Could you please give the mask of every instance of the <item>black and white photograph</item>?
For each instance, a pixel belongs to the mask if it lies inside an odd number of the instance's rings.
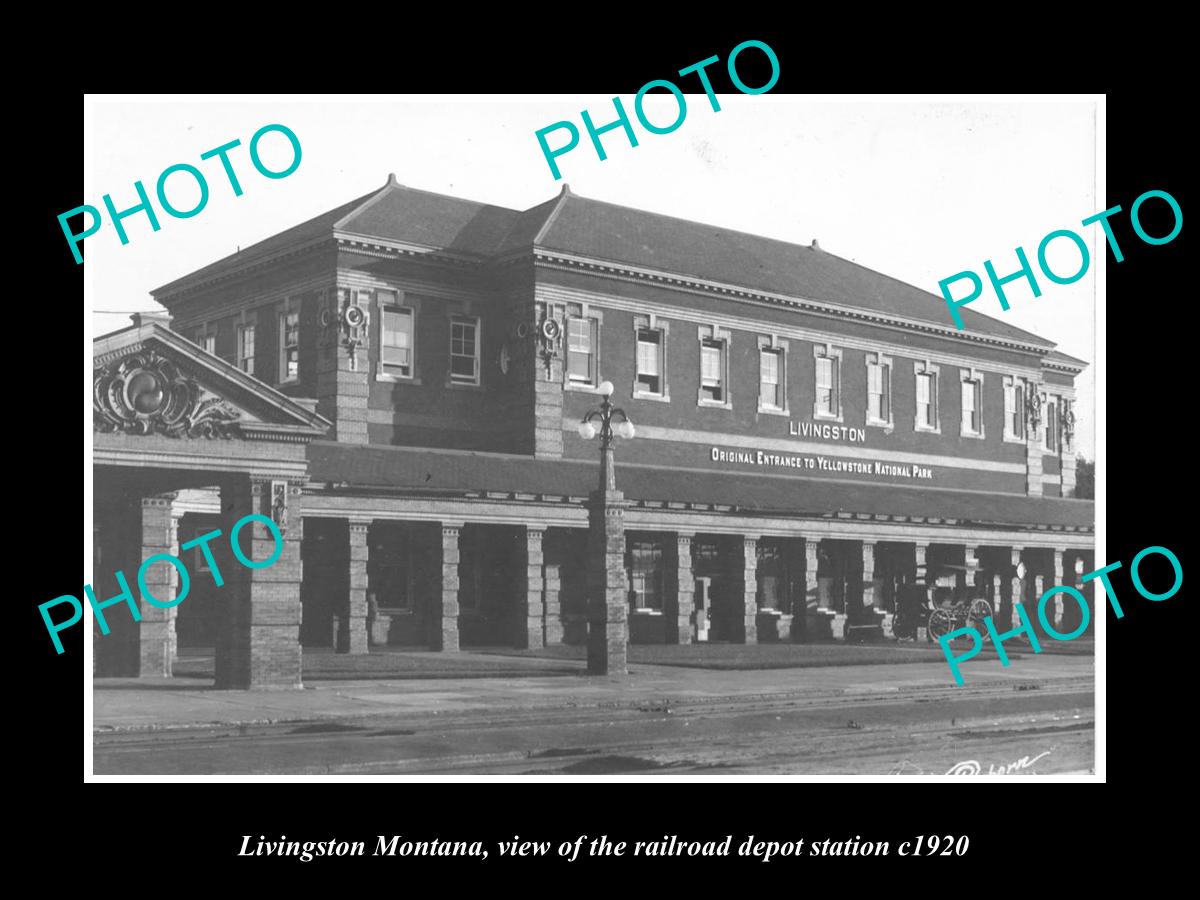
[[[1103,270],[1119,242],[1146,242],[1129,211],[1137,200],[1155,241],[1170,228],[1170,198],[1132,195],[1104,219],[1104,96],[807,96],[763,89],[771,68],[751,45],[742,79],[720,59],[703,85],[693,71],[642,95],[90,95],[85,98],[85,182],[80,208],[61,218],[64,261],[82,258],[91,350],[89,586],[42,608],[47,645],[83,631],[88,781],[453,779],[718,781],[741,778],[897,781],[974,778],[1097,781],[1097,679],[1103,679],[1104,523],[1097,506],[1096,463],[1103,454]]]

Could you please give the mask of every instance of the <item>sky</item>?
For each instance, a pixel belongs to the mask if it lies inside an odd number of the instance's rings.
[[[1089,98],[980,100],[823,98],[767,94],[752,96],[718,94],[721,111],[714,111],[704,94],[687,95],[687,117],[670,135],[651,135],[633,119],[633,97],[623,96],[640,144],[632,148],[620,128],[602,136],[608,159],[599,161],[580,122],[585,108],[598,126],[615,118],[611,95],[483,97],[88,97],[85,101],[85,187],[80,201],[102,209],[106,192],[120,211],[138,203],[133,183],[140,179],[151,197],[160,172],[180,162],[204,172],[211,192],[206,206],[190,219],[171,218],[155,203],[161,228],[156,233],[140,212],[124,220],[129,243],[122,246],[109,220],[84,245],[86,294],[93,336],[126,327],[132,311],[158,309],[148,291],[276,233],[381,187],[392,172],[403,185],[523,210],[555,196],[564,182],[582,196],[803,244],[817,239],[823,249],[939,295],[938,282],[968,268],[984,276],[983,260],[991,259],[1001,277],[1018,269],[1015,247],[1023,247],[1035,268],[1038,243],[1051,231],[1071,228],[1088,242],[1092,262],[1083,278],[1070,285],[1053,284],[1037,273],[1042,295],[1035,299],[1024,281],[1006,286],[1010,309],[1004,312],[989,287],[970,308],[1054,341],[1061,351],[1095,364],[1096,256],[1105,259],[1104,235],[1081,220],[1103,209],[1096,187],[1097,103]],[[286,178],[268,179],[256,172],[248,156],[249,139],[261,126],[279,123],[294,131],[303,150],[300,166]],[[564,177],[554,180],[534,133],[560,120],[572,120],[581,131],[581,145],[556,159]],[[1076,449],[1095,459],[1095,365],[1078,377]],[[200,154],[236,139],[242,144],[229,154],[244,192],[235,197],[217,159],[201,161]],[[259,145],[264,166],[281,171],[292,159],[287,139],[272,132]],[[170,202],[183,211],[195,205],[200,192],[187,174],[175,174],[167,181]],[[1066,275],[1079,269],[1079,253],[1068,240],[1056,240],[1047,255],[1051,269]],[[648,94],[645,109],[651,123],[668,124],[679,114],[674,98]],[[559,131],[547,138],[555,148],[566,136]]]

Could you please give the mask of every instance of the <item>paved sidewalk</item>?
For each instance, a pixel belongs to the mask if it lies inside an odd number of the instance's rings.
[[[1089,656],[1029,655],[1002,668],[996,660],[974,660],[964,665],[965,687],[956,688],[946,662],[844,666],[764,671],[723,671],[635,664],[626,678],[590,677],[583,673],[555,676],[454,678],[309,682],[302,691],[218,691],[206,680],[184,678],[164,679],[97,679],[93,691],[94,732],[187,728],[219,724],[261,724],[369,717],[375,715],[452,715],[484,711],[492,716],[505,710],[528,712],[542,710],[690,702],[732,698],[769,698],[862,695],[928,691],[933,696],[965,697],[977,691],[1044,689],[1093,684],[1094,660]]]

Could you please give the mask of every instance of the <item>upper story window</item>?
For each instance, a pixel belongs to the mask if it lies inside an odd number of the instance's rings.
[[[636,328],[636,368],[635,395],[644,395],[663,396],[664,372],[664,343],[662,330],[647,328]]]
[[[931,363],[919,361],[914,364],[916,397],[915,430],[940,432],[940,425],[938,411],[938,379],[939,367]]]
[[[787,360],[788,342],[773,335],[758,337],[759,359],[759,391],[758,412],[786,414],[788,409]]]
[[[478,317],[453,316],[450,325],[450,379],[452,383],[476,385],[480,383],[480,330]]]
[[[1058,398],[1052,395],[1047,395],[1045,406],[1044,448],[1050,452],[1057,452],[1058,448]]]
[[[700,380],[697,404],[732,408],[729,389],[729,352],[730,336],[728,332],[712,326],[700,326],[698,334],[700,345]]]
[[[962,370],[960,379],[961,401],[961,423],[960,432],[962,436],[979,437],[984,437],[982,412],[983,384],[983,375],[975,370]]]
[[[379,350],[379,375],[394,378],[412,379],[414,373],[415,353],[415,316],[413,308],[400,305],[398,292],[387,290],[378,290],[377,295],[379,306],[380,333]]]
[[[194,334],[194,343],[202,350],[207,353],[216,355],[216,335],[215,324],[208,324],[196,330]]]
[[[299,376],[299,337],[300,331],[299,320],[300,316],[298,311],[289,311],[281,314],[279,318],[280,351],[279,372],[279,380],[283,382],[296,380]]]
[[[892,426],[891,380],[892,364],[891,358],[878,354],[867,354],[867,401],[866,424],[871,425]]]
[[[814,347],[815,374],[815,395],[813,412],[814,418],[833,419],[841,422],[842,414],[840,383],[840,367],[842,351],[829,345],[819,345]]]
[[[782,362],[782,351],[763,348],[760,352],[760,393],[763,405],[775,409],[781,409],[783,404]]]
[[[1003,383],[1004,387],[1004,439],[1008,441],[1016,441],[1023,442],[1025,438],[1025,388],[1023,380],[1013,376],[1006,376]]]
[[[596,386],[598,329],[597,319],[585,317],[571,317],[567,319],[566,370],[568,381],[572,383]]]
[[[255,338],[255,324],[242,324],[237,327],[237,364],[240,369],[248,374],[254,374]]]

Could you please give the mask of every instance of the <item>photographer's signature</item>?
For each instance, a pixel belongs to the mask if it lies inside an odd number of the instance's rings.
[[[935,775],[958,776],[997,775],[1025,774],[1025,769],[1032,770],[1033,765],[1053,752],[1053,748],[1032,757],[1024,756],[1013,762],[999,765],[989,764],[986,772],[978,760],[967,760],[956,763],[945,773],[927,772],[907,760],[903,761],[888,774],[895,775]],[[1029,774],[1037,774],[1031,770]]]

